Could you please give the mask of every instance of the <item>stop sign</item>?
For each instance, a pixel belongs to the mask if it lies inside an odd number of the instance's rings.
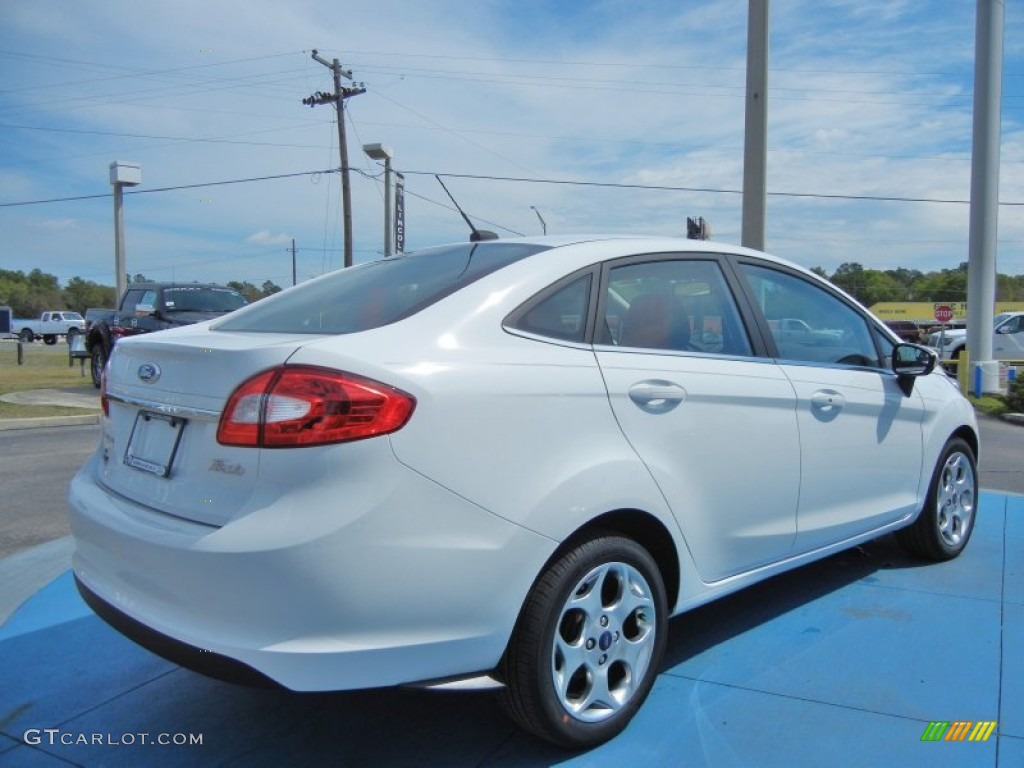
[[[944,324],[949,322],[953,319],[954,315],[952,308],[947,305],[940,305],[935,307],[934,313],[934,317],[936,321]]]

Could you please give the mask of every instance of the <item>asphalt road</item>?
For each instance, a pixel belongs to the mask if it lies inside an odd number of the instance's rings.
[[[979,416],[979,425],[981,436],[981,455],[979,463],[980,484],[982,488],[1020,494],[1024,495],[1024,426],[1012,424],[995,418]]]
[[[16,552],[69,534],[66,496],[70,480],[95,448],[99,433],[98,425],[0,431],[0,544],[0,558]]]
[[[99,426],[83,426],[33,429],[0,432],[0,558],[30,547],[65,536],[69,533],[66,496],[69,481],[96,446]],[[980,417],[982,444],[979,472],[981,488],[1024,495],[1024,427],[1006,423],[993,418]]]

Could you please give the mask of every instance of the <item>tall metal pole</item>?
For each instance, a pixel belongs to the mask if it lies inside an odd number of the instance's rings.
[[[970,363],[981,368],[981,392],[999,392],[999,363],[993,360],[992,323],[995,307],[1000,141],[1001,89],[1004,25],[1004,0],[977,0],[971,188],[969,233],[967,349]]]
[[[759,250],[764,250],[766,225],[767,92],[768,85],[769,15],[769,0],[749,0],[746,81],[744,160],[741,244]]]
[[[393,174],[391,155],[384,159],[385,207],[385,230],[384,253],[385,259],[394,256],[395,242]]]
[[[123,186],[135,186],[141,183],[141,167],[136,163],[115,161],[109,164],[109,180],[114,189],[113,196],[114,205],[115,285],[117,293],[116,301],[120,301],[126,289],[127,283],[124,227],[123,214]]]
[[[297,283],[296,272],[296,249],[295,240],[296,239],[292,238],[291,245],[292,267],[292,284],[294,287]]]
[[[123,185],[118,182],[113,185],[115,244],[115,279],[116,295],[115,302],[119,302],[126,290],[127,283],[125,259],[124,227],[123,216]]]

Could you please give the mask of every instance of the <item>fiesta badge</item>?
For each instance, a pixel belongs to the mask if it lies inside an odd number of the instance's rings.
[[[137,373],[139,379],[146,383],[152,383],[157,381],[162,373],[159,366],[153,363],[145,363],[138,368]]]

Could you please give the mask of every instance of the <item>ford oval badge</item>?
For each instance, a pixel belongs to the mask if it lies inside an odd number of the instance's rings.
[[[159,379],[161,372],[160,368],[156,364],[150,363],[145,363],[138,368],[137,372],[138,378],[144,382],[149,383],[155,382]]]

